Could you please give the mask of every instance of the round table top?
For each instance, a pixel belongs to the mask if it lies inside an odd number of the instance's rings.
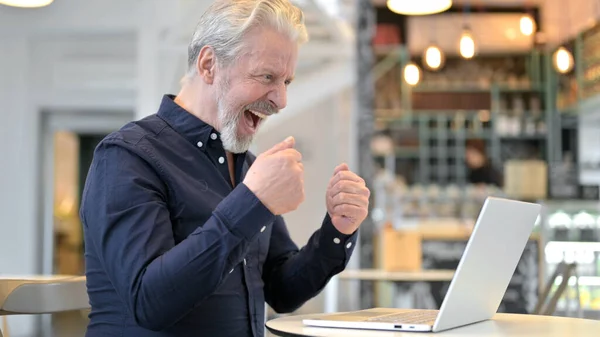
[[[52,275],[15,275],[9,274],[5,275],[0,273],[0,282],[5,281],[17,281],[25,283],[44,283],[61,281],[62,282],[85,281],[85,276],[77,275],[58,275],[60,274]]]
[[[319,314],[308,315],[286,316],[268,321],[266,325],[269,331],[277,336],[288,337],[308,336],[313,337],[327,336],[332,337],[351,337],[355,336],[368,337],[409,337],[442,336],[463,337],[467,336],[490,337],[521,336],[532,337],[536,336],[553,337],[575,336],[588,337],[597,337],[600,330],[600,321],[583,319],[561,317],[514,314],[496,314],[492,320],[485,321],[436,333],[410,332],[399,332],[368,330],[330,328],[312,327],[303,324],[301,319],[318,317]]]
[[[4,275],[0,274],[0,316],[8,314],[41,314],[84,309],[89,309],[89,302],[86,284],[86,277],[74,275]]]

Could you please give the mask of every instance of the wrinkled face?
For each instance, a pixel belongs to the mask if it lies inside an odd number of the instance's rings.
[[[250,31],[246,37],[246,45],[239,60],[230,65],[216,78],[218,89],[217,97],[218,117],[218,125],[225,150],[235,153],[241,153],[247,151],[260,125],[270,116],[286,106],[286,95],[287,85],[292,81],[297,58],[298,48],[297,44],[284,35],[274,30],[266,28],[261,28]]]

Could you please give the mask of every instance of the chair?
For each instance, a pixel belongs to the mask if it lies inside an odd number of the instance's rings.
[[[575,287],[577,300],[578,316],[581,317],[581,311],[579,289],[578,282],[577,267],[577,263],[566,263],[564,261],[558,264],[554,272],[546,284],[542,293],[537,303],[533,313],[537,315],[554,315],[558,301],[567,288],[570,277],[575,275]],[[562,279],[551,298],[548,298],[559,275]],[[567,307],[567,314],[569,309]]]
[[[4,330],[5,337],[9,337],[6,321],[6,316],[10,315],[35,314],[45,314],[76,310],[90,309],[87,292],[85,276],[61,276],[63,275],[10,277],[0,275],[0,316],[2,319],[3,327],[0,331],[0,337],[2,337],[2,330]]]

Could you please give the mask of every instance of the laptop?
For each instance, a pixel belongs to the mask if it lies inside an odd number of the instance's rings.
[[[488,197],[484,203],[445,297],[439,310],[402,309],[392,308],[376,308],[345,313],[337,313],[321,315],[317,318],[308,318],[303,320],[304,325],[316,327],[363,329],[398,331],[411,331],[438,332],[491,319],[497,311],[529,238],[541,210],[538,204],[492,197]]]

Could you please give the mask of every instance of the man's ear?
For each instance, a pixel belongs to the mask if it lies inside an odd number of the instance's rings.
[[[204,46],[201,50],[198,56],[196,65],[199,76],[208,84],[212,84],[214,81],[216,66],[216,56],[212,47]]]

